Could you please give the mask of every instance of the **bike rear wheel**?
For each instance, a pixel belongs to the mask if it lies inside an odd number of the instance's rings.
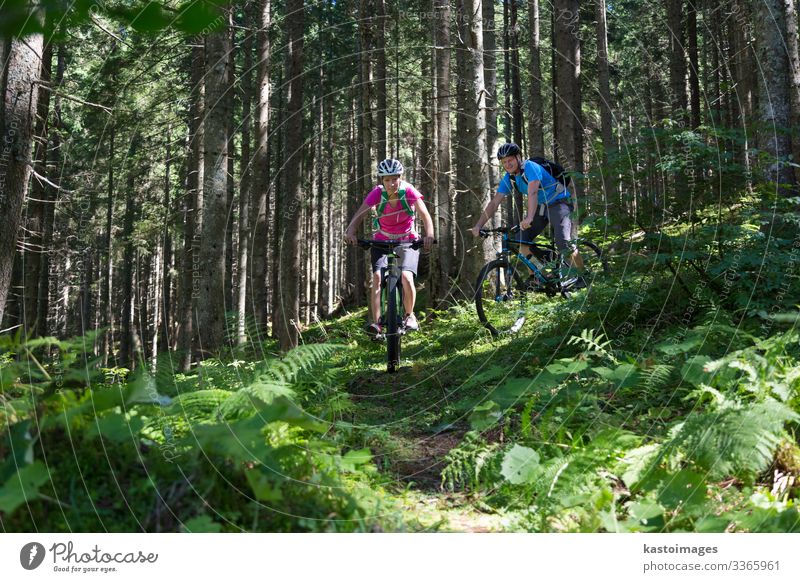
[[[386,327],[387,355],[387,370],[390,374],[396,372],[400,365],[402,325],[400,314],[400,306],[402,306],[402,287],[397,276],[387,276],[386,290],[387,294]]]
[[[476,285],[475,298],[476,310],[480,321],[495,337],[504,333],[515,333],[524,325],[526,318],[526,309],[531,293],[527,292],[525,287],[528,276],[528,269],[524,269],[525,273],[519,273],[517,267],[505,259],[497,259],[486,264],[481,270]]]

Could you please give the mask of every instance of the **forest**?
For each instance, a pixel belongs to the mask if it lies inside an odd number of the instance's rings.
[[[796,0],[284,0],[5,0],[0,5],[0,519],[3,532],[800,532],[800,51]],[[537,294],[520,329],[495,335],[479,321],[475,300],[483,265],[499,256],[500,240],[469,233],[505,174],[496,152],[506,141],[519,144],[525,158],[540,156],[559,162],[570,177],[576,237],[597,244],[608,268],[577,292]],[[422,253],[416,284],[420,330],[405,335],[399,370],[387,374],[387,345],[365,335],[370,276],[369,252],[345,243],[345,229],[378,179],[375,166],[385,158],[398,158],[432,215],[437,245]],[[513,226],[524,213],[525,198],[510,194],[487,226]],[[365,220],[358,237],[371,238],[372,220]]]

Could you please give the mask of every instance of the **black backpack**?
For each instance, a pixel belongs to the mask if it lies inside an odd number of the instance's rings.
[[[571,182],[571,176],[565,173],[564,167],[554,161],[541,157],[534,157],[529,159],[541,166],[561,184],[567,188]]]

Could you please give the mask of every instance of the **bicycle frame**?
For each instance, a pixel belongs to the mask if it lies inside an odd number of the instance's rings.
[[[512,250],[510,245],[525,245],[531,248],[532,251],[543,250],[550,252],[555,252],[551,248],[544,246],[532,241],[512,240],[508,232],[501,232],[501,250],[496,252],[496,257],[500,258],[504,256],[509,258],[514,257],[521,261],[535,276],[542,286],[552,282],[552,279],[548,277],[540,270],[536,264],[531,261],[521,252]]]

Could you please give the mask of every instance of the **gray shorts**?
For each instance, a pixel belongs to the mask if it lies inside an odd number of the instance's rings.
[[[419,249],[412,249],[410,242],[402,245],[397,253],[398,259],[397,261],[402,271],[411,271],[416,277],[417,273],[420,253]],[[371,264],[373,273],[379,272],[388,266],[388,261],[386,253],[379,249],[371,248]]]
[[[572,237],[571,232],[572,225],[570,215],[575,206],[566,199],[563,199],[546,206],[544,212],[539,205],[537,213],[530,227],[520,233],[520,240],[533,241],[544,230],[548,223],[552,224],[556,246],[561,252],[574,250],[574,244],[569,243]]]

